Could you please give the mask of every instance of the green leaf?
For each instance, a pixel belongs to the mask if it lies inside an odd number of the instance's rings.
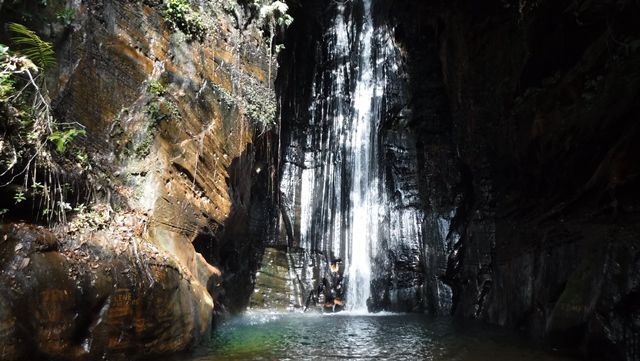
[[[65,131],[61,131],[57,130],[51,133],[47,138],[48,140],[54,142],[56,147],[56,151],[61,154],[65,154],[67,144],[74,140],[78,136],[84,136],[87,132],[83,129],[72,128]]]
[[[20,47],[19,53],[25,56],[35,63],[40,69],[46,69],[54,65],[55,65],[55,55],[52,44],[41,39],[36,33],[25,26],[17,23],[10,23],[9,26],[10,31],[15,34],[10,40],[18,47]]]
[[[2,60],[8,55],[9,51],[9,47],[6,46],[2,44],[0,44],[0,60]]]
[[[16,192],[14,196],[14,200],[16,204],[23,202],[25,199],[26,201],[26,197],[24,193],[25,192],[19,191],[17,192]]]
[[[61,10],[56,13],[56,17],[63,25],[67,27],[71,26],[75,18],[76,14],[74,9],[72,8],[66,8],[62,10]]]
[[[11,94],[13,94],[15,90],[14,87],[14,82],[10,75],[11,74],[1,74],[0,77],[0,102],[3,102],[7,100]]]

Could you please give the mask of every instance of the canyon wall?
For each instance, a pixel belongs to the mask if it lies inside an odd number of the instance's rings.
[[[46,72],[52,112],[58,124],[71,124],[87,133],[77,137],[64,155],[51,151],[62,167],[44,170],[66,185],[64,218],[68,220],[55,228],[55,236],[38,227],[11,222],[42,223],[44,211],[37,194],[27,192],[32,183],[48,185],[42,175],[24,179],[24,193],[19,179],[1,194],[8,211],[3,217],[3,245],[0,347],[6,360],[31,357],[80,359],[100,357],[129,359],[183,350],[196,344],[211,328],[213,310],[241,310],[250,290],[269,222],[271,136],[268,129],[275,121],[276,103],[272,84],[277,68],[270,44],[268,22],[255,7],[233,1],[142,1],[107,0],[86,2],[2,3],[3,22],[24,22],[55,47],[58,65]],[[26,194],[26,201],[14,202],[13,189]],[[85,155],[85,162],[77,161],[75,155]],[[257,192],[252,191],[253,184],[260,184]]]
[[[638,96],[638,27],[633,25],[640,11],[634,2],[530,1],[477,3],[461,2],[417,5],[406,2],[390,2],[386,10],[397,19],[399,40],[407,49],[407,57],[417,59],[432,44],[428,37],[416,38],[414,34],[432,34],[441,67],[440,75],[449,100],[451,120],[448,126],[423,112],[415,120],[423,155],[419,165],[428,214],[453,215],[447,235],[447,269],[440,277],[453,288],[453,313],[520,330],[534,338],[544,338],[554,346],[589,355],[596,359],[637,360],[639,356],[638,249],[638,150],[633,138],[637,136]],[[420,69],[411,76],[413,83],[423,83]],[[430,21],[414,22],[417,13]]]
[[[309,290],[331,274],[332,255],[321,249],[302,247],[301,175],[314,167],[304,156],[326,152],[318,143],[306,143],[310,134],[324,135],[328,127],[309,128],[315,97],[333,84],[316,82],[320,74],[331,80],[332,58],[327,51],[337,2],[312,0],[292,4],[293,23],[284,38],[269,39],[269,27],[246,1],[207,1],[190,4],[187,18],[167,16],[167,2],[107,0],[85,3],[54,1],[45,6],[39,2],[1,3],[3,21],[26,22],[55,45],[58,65],[47,73],[51,107],[58,122],[78,125],[87,131],[75,141],[85,162],[63,161],[53,172],[68,193],[67,225],[51,231],[27,223],[44,223],[38,195],[21,188],[43,183],[48,173],[38,173],[24,185],[14,181],[0,197],[4,206],[1,253],[0,342],[6,359],[19,359],[29,353],[73,359],[103,355],[116,359],[181,350],[194,345],[209,329],[213,310],[241,311],[245,306],[287,308],[302,307]],[[640,12],[636,1],[442,1],[375,0],[372,23],[391,34],[372,49],[384,78],[384,98],[380,100],[379,163],[386,209],[379,214],[388,232],[381,235],[371,283],[370,309],[452,314],[510,328],[569,352],[590,355],[595,359],[639,360],[640,338],[638,144],[640,30],[636,25]],[[255,276],[265,245],[269,247],[261,267],[287,274],[276,282],[264,271]],[[266,131],[275,119],[277,90],[282,120],[278,133]],[[283,42],[276,88],[275,43]],[[361,11],[356,2],[344,2],[355,20]],[[362,25],[354,22],[348,35],[354,38]],[[72,17],[57,17],[66,8],[75,9]],[[14,197],[23,189],[28,197],[19,204]]]
[[[414,208],[423,212],[419,233],[399,248],[388,247],[375,264],[381,270],[372,281],[372,308],[452,314],[510,328],[569,352],[589,355],[595,359],[639,360],[639,324],[638,179],[638,104],[640,47],[637,20],[640,10],[634,1],[561,1],[419,2],[398,0],[374,2],[375,22],[392,30],[397,59],[387,83],[380,138],[383,146],[382,164],[389,207]],[[314,75],[330,65],[322,44],[327,38],[333,5],[314,0],[293,12],[298,21],[287,35],[280,80],[283,121],[283,166],[305,169],[303,152],[323,149],[305,149],[306,123],[312,108]],[[297,246],[300,238],[300,206],[294,185],[283,207],[282,242]]]

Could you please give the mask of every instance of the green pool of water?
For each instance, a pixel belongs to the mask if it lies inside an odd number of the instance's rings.
[[[475,326],[457,326],[449,319],[436,319],[414,314],[351,315],[340,313],[333,315],[249,313],[227,321],[218,328],[207,345],[193,354],[172,359],[182,361],[255,360],[407,360],[452,361],[556,361],[567,360],[529,347],[512,336],[493,330],[482,329]]]

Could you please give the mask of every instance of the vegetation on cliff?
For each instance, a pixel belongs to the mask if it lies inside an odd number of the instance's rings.
[[[2,71],[0,78],[1,127],[4,132],[0,150],[0,179],[4,188],[2,198],[7,200],[0,209],[0,215],[33,218],[42,221],[65,221],[67,213],[78,207],[87,208],[89,201],[84,195],[91,193],[96,181],[103,183],[114,183],[107,179],[108,169],[97,170],[91,160],[91,152],[86,149],[93,135],[85,129],[85,122],[63,112],[54,117],[48,88],[53,84],[53,78],[61,69],[55,62],[54,45],[41,39],[33,30],[15,24],[11,30],[16,34],[10,47],[1,47]],[[186,0],[142,0],[143,6],[153,9],[164,21],[164,25],[186,42],[215,42],[225,25],[218,22],[225,17],[235,17],[238,27],[245,29],[252,23],[259,31],[262,41],[258,49],[264,52],[268,61],[266,81],[247,75],[245,71],[229,62],[220,63],[231,75],[231,86],[212,82],[208,84],[217,95],[220,102],[238,110],[261,134],[276,124],[276,101],[271,85],[273,77],[274,56],[282,46],[273,46],[274,38],[293,21],[284,2],[271,0],[251,1],[237,3],[229,0],[213,0],[197,3]],[[166,75],[149,79],[145,103],[141,108],[148,120],[140,135],[136,136],[123,126],[124,117],[132,117],[137,110],[124,107],[114,120],[111,133],[113,142],[122,142],[118,154],[128,157],[144,158],[151,152],[162,123],[181,120],[181,107],[175,96],[181,92]],[[2,6],[3,17],[10,19],[21,18],[41,29],[51,29],[46,38],[73,36],[85,20],[84,10],[71,7],[58,0],[47,4],[38,4],[38,12],[23,4],[11,2]],[[247,32],[245,41],[252,36]]]
[[[53,219],[64,220],[66,211],[72,208],[67,199],[68,185],[61,181],[60,174],[63,168],[76,168],[84,169],[88,160],[84,150],[73,144],[73,140],[86,133],[79,123],[57,121],[52,114],[47,87],[44,78],[44,71],[55,64],[55,55],[51,44],[43,40],[34,32],[23,25],[12,23],[9,28],[13,35],[11,39],[15,52],[5,45],[0,45],[0,126],[4,136],[0,139],[0,177],[3,187],[7,187],[13,195],[13,204],[18,206],[29,198],[37,208],[39,217],[52,221]],[[0,211],[3,215],[9,213],[10,209],[5,206]]]
[[[206,32],[206,28],[204,24],[201,16],[198,12],[193,10],[187,0],[167,0],[165,4],[164,13],[164,17],[173,29],[178,29],[184,33],[189,40],[196,40],[203,41]]]
[[[35,31],[21,28],[24,41],[10,42],[11,36],[0,29],[0,41],[10,46],[1,48],[0,162],[0,240],[6,240],[0,248],[0,289],[17,279],[19,288],[0,294],[0,331],[8,324],[14,329],[33,327],[33,332],[0,332],[0,349],[13,351],[2,355],[4,360],[25,359],[30,351],[47,358],[65,355],[111,355],[120,350],[131,360],[140,352],[157,353],[178,351],[195,344],[210,325],[213,308],[233,301],[234,288],[251,286],[250,269],[236,277],[227,275],[230,286],[221,291],[220,271],[238,267],[217,254],[205,254],[197,243],[207,243],[218,252],[224,247],[238,249],[238,245],[213,243],[225,221],[259,177],[253,170],[256,153],[271,150],[269,129],[276,123],[276,105],[273,85],[276,67],[274,37],[286,20],[282,4],[265,13],[261,7],[271,8],[273,1],[254,3],[225,0],[189,1],[185,0],[93,1],[78,5],[59,0],[0,3],[0,16],[5,22],[20,21]],[[39,324],[39,296],[45,286],[66,293],[64,301],[50,300],[53,309],[61,309],[51,324]],[[55,247],[29,246],[27,237],[37,237],[46,229],[33,224],[47,225],[56,238]],[[242,262],[255,263],[252,246],[243,245]],[[259,182],[267,184],[276,172],[261,172]],[[119,337],[121,329],[132,330],[136,331],[123,342]],[[246,166],[239,178],[234,175],[233,164]],[[76,345],[74,335],[81,333],[86,347]],[[75,305],[88,305],[69,314],[64,311]],[[85,327],[95,319],[105,320],[98,326]],[[56,273],[39,272],[56,266]],[[126,311],[126,322],[116,317]],[[144,308],[140,318],[130,316]],[[112,337],[105,329],[119,331]],[[63,333],[49,332],[49,326]]]

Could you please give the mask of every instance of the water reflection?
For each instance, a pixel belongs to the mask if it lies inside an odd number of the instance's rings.
[[[397,315],[351,315],[345,314],[323,315],[299,314],[274,314],[263,313],[244,315],[228,321],[219,328],[207,346],[190,356],[185,356],[172,360],[180,361],[255,360],[417,360],[440,361],[554,361],[567,360],[526,346],[512,337],[499,332],[471,327],[457,327],[448,319],[433,319],[420,315],[411,314]]]

